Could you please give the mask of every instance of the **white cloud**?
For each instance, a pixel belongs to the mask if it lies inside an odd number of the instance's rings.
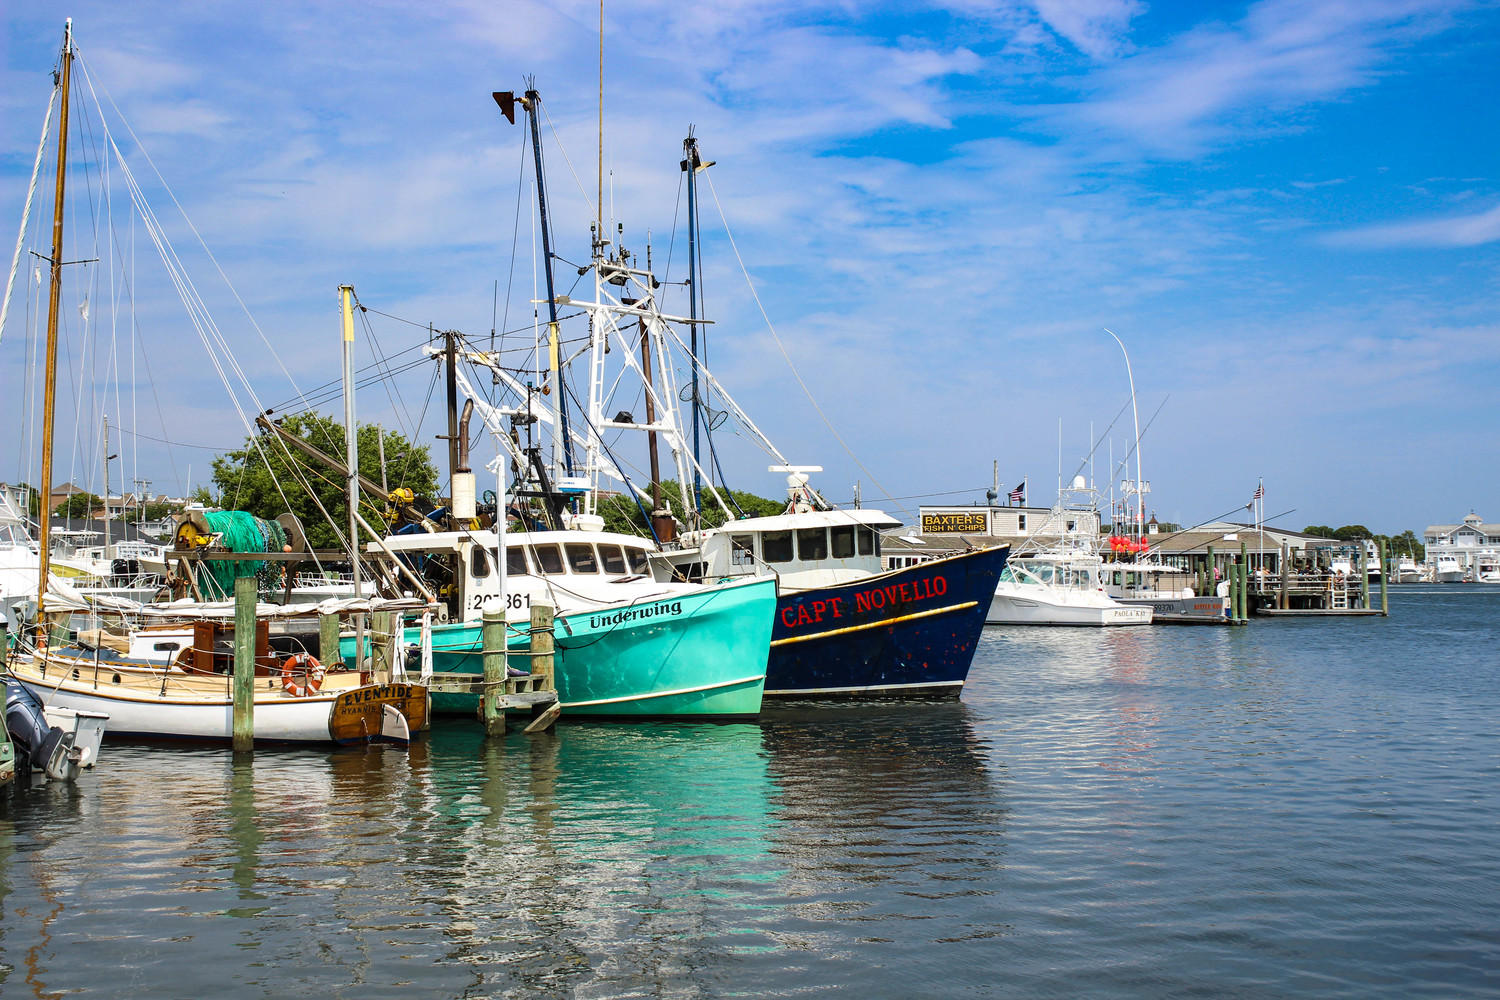
[[[1355,248],[1376,249],[1402,247],[1424,247],[1453,248],[1478,246],[1500,240],[1500,204],[1482,212],[1362,227],[1328,235],[1324,241],[1330,245]]]

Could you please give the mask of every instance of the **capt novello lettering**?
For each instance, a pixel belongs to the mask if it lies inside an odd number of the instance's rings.
[[[945,595],[947,588],[946,578],[940,575],[861,591],[854,594],[852,607],[845,596],[805,601],[797,605],[780,608],[779,614],[782,624],[789,629],[840,619],[851,613],[878,611],[887,607],[910,604]]]
[[[986,512],[974,512],[964,513],[954,512],[952,513],[922,513],[921,518],[921,529],[923,534],[933,534],[967,532],[983,533],[988,531],[987,516]]]
[[[632,608],[610,614],[590,616],[590,628],[596,628],[618,625],[629,622],[665,617],[673,617],[681,615],[682,611],[681,601],[669,603],[663,603],[640,608]]]

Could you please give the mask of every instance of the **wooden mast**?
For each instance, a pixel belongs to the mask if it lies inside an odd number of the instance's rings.
[[[39,567],[37,605],[37,621],[42,623],[45,597],[50,577],[50,534],[52,467],[56,402],[55,386],[57,361],[58,323],[62,271],[64,203],[69,112],[70,75],[72,58],[71,41],[71,18],[65,24],[60,82],[61,102],[59,122],[48,320],[44,375],[44,418],[41,464],[41,502],[39,521]],[[48,635],[43,623],[42,636]]]

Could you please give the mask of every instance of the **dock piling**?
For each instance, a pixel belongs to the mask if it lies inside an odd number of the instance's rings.
[[[1388,614],[1388,579],[1390,567],[1390,563],[1387,559],[1387,548],[1386,543],[1383,539],[1378,542],[1380,561],[1383,568],[1380,580],[1380,597],[1382,614]]]
[[[534,603],[531,607],[530,649],[531,655],[530,674],[539,680],[545,678],[545,689],[556,689],[553,681],[554,663],[554,608],[548,605]]]
[[[1278,601],[1277,605],[1279,609],[1284,610],[1288,608],[1288,589],[1290,573],[1289,552],[1289,543],[1283,539],[1281,546],[1280,560],[1278,565],[1279,573]]]
[[[482,620],[484,691],[481,701],[483,720],[487,736],[504,736],[506,732],[506,683],[508,668],[506,624],[503,606],[499,600],[492,600],[484,606]]]
[[[249,752],[253,750],[254,734],[254,679],[257,624],[256,620],[257,586],[255,576],[246,576],[235,579],[235,618],[232,729],[232,747],[235,752]]]
[[[319,616],[319,635],[318,658],[323,667],[331,669],[341,664],[342,660],[339,643],[339,619],[337,614],[324,614]]]

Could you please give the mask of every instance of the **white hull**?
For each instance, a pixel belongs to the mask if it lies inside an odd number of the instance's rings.
[[[128,691],[94,690],[92,684],[65,680],[54,689],[55,681],[17,672],[17,679],[50,708],[65,708],[83,712],[105,713],[109,716],[108,733],[112,736],[136,736],[230,741],[232,735],[232,700],[228,697],[208,699],[142,696]],[[330,742],[329,719],[336,693],[299,698],[278,694],[267,696],[258,691],[254,711],[254,731],[256,740],[299,742]]]
[[[1441,570],[1436,573],[1436,581],[1440,583],[1455,583],[1462,582],[1464,573],[1461,568],[1456,570]]]
[[[1064,625],[1097,627],[1102,626],[1150,625],[1153,613],[1150,607],[1129,606],[1111,602],[1107,605],[1083,604],[1049,600],[1043,595],[1002,594],[997,592],[991,603],[986,619],[986,624]]]
[[[1115,600],[1127,605],[1151,608],[1155,614],[1184,616],[1223,617],[1228,609],[1228,597],[1206,596],[1196,596],[1190,597],[1159,595],[1138,595],[1130,597],[1116,597]]]

